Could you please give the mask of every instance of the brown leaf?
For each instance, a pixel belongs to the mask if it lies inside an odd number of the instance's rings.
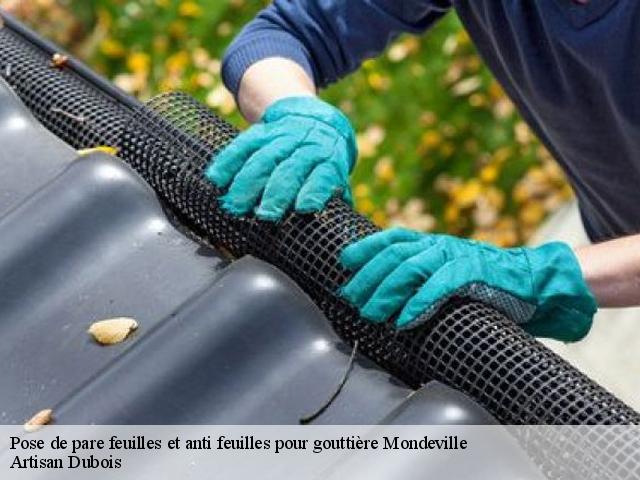
[[[51,65],[56,68],[63,68],[67,63],[69,59],[67,56],[59,53],[55,53],[52,57],[51,61]]]
[[[119,317],[121,318],[116,318],[99,321],[92,324],[88,330],[88,333],[99,343],[103,345],[112,345],[117,344],[125,340],[131,332],[138,328],[138,323],[133,318]]]
[[[53,417],[53,413],[52,409],[44,409],[35,414],[35,415],[24,424],[24,430],[27,432],[34,432],[38,430],[43,426],[48,424],[52,421]]]

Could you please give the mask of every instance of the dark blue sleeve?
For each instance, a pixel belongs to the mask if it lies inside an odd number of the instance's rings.
[[[451,7],[451,0],[274,0],[272,4],[263,10],[241,32],[228,49],[223,60],[222,76],[227,87],[236,95],[243,74],[251,64],[268,57],[284,57],[297,62],[313,77],[317,86],[322,87],[334,82],[357,69],[364,60],[380,54],[391,41],[401,33],[406,32],[415,34],[424,32]]]

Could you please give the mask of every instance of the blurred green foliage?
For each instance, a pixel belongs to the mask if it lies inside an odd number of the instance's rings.
[[[483,63],[453,12],[422,38],[402,36],[380,58],[367,61],[358,72],[322,93],[323,97],[341,107],[351,118],[358,133],[360,161],[352,179],[357,208],[382,226],[400,224],[423,230],[436,230],[470,236],[505,246],[524,242],[549,212],[556,210],[572,194],[560,170],[525,125]],[[167,90],[183,90],[189,92],[238,125],[244,125],[230,94],[224,89],[220,77],[220,58],[235,34],[268,2],[261,0],[41,0],[28,1],[0,0],[4,5],[71,50],[124,89],[144,99]]]

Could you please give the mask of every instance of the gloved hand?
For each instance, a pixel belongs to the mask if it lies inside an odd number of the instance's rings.
[[[357,157],[357,149],[355,135],[348,119],[337,109],[314,97],[289,97],[275,102],[265,112],[261,120],[239,136],[216,157],[205,173],[206,177],[220,188],[230,187],[222,199],[222,207],[231,214],[238,215],[248,214],[257,206],[255,212],[258,218],[274,221],[281,219],[287,210],[294,206],[297,212],[311,212],[321,210],[332,196],[340,190],[345,202],[352,203],[348,179]]]
[[[596,302],[584,280],[577,259],[567,245],[559,242],[549,243],[536,248],[520,248],[502,249],[486,244],[445,235],[425,234],[403,229],[392,229],[371,235],[345,248],[341,255],[342,265],[356,273],[341,291],[342,296],[359,308],[362,316],[374,322],[383,322],[399,311],[396,323],[397,328],[410,328],[416,326],[420,315],[427,314],[420,320],[426,320],[452,296],[466,296],[491,305],[506,314],[533,335],[553,338],[565,341],[577,341],[588,333],[597,307]]]

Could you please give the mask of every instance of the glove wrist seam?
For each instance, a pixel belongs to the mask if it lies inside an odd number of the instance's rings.
[[[525,247],[520,247],[521,252],[522,252],[526,262],[529,279],[531,287],[531,298],[536,299],[534,302],[537,311],[539,304],[537,292],[537,288],[535,279],[534,270],[529,254],[528,249],[524,248]],[[532,317],[532,319],[535,315],[535,311]]]

